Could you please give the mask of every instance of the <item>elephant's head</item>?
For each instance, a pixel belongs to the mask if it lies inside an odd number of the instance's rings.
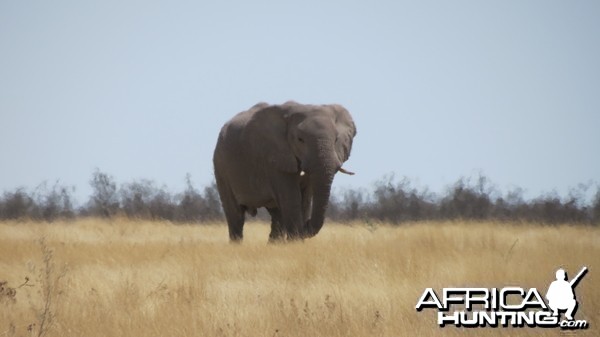
[[[278,170],[291,174],[298,175],[299,179],[308,179],[308,183],[313,195],[311,216],[310,220],[305,226],[303,235],[307,237],[314,236],[322,227],[329,199],[332,181],[337,172],[349,174],[354,174],[342,168],[342,164],[347,161],[350,155],[353,139],[356,134],[355,125],[348,111],[340,105],[303,105],[291,102],[280,105],[256,105],[258,110],[254,116],[257,123],[253,123],[262,130],[261,141],[256,144],[262,147],[263,153],[267,156],[266,160]]]

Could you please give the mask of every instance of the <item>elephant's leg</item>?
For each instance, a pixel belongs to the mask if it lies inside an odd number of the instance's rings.
[[[267,208],[268,211],[271,217],[271,231],[269,237],[269,242],[272,243],[281,241],[285,239],[285,232],[282,227],[281,220],[281,211],[277,208]]]
[[[243,238],[243,228],[245,220],[245,213],[243,209],[239,206],[235,207],[229,207],[223,206],[226,218],[228,225],[230,241],[235,242],[240,242]]]
[[[310,218],[311,213],[312,209],[312,189],[308,186],[302,190],[302,210],[303,222],[302,233],[306,232]]]
[[[243,228],[245,220],[245,212],[243,207],[238,204],[232,192],[228,187],[229,186],[217,177],[217,187],[218,187],[222,205],[228,226],[229,231],[229,235],[231,242],[240,242],[243,238]]]
[[[297,184],[282,184],[277,198],[281,214],[281,222],[287,234],[287,238],[290,240],[294,240],[301,239],[304,225],[303,221],[302,206],[302,199],[301,192]]]

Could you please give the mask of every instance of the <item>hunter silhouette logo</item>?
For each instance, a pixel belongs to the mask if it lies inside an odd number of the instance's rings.
[[[583,267],[581,271],[569,283],[567,280],[567,276],[565,270],[561,268],[556,271],[556,280],[551,283],[546,296],[549,306],[552,310],[554,316],[559,316],[559,310],[567,310],[565,315],[568,320],[573,320],[573,315],[577,308],[577,302],[575,296],[574,289],[579,281],[587,272],[587,267]]]
[[[589,270],[585,266],[571,281],[567,281],[567,272],[561,268],[555,272],[556,280],[551,283],[546,294],[547,304],[536,288],[525,289],[520,287],[488,288],[442,288],[441,299],[432,288],[426,288],[415,306],[417,311],[428,308],[438,308],[437,324],[442,327],[453,325],[457,327],[559,327],[563,329],[584,329],[589,327],[587,320],[575,320],[574,315],[577,310],[578,305],[574,290],[577,285]],[[561,312],[565,312],[565,320],[560,320]]]

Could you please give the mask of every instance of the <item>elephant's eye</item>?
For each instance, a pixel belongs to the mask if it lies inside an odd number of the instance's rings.
[[[298,141],[302,143],[304,143],[304,139],[300,137],[298,137]]]

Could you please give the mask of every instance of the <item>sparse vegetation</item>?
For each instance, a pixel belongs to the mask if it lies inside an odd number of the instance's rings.
[[[19,188],[12,192],[4,192],[2,197],[0,197],[0,219],[4,220],[15,219],[28,219],[43,220],[49,222],[59,219],[71,219],[76,215],[71,194],[73,189],[62,185],[57,182],[49,189],[47,183],[43,183],[38,186],[32,191],[28,192],[23,188]]]
[[[577,188],[573,188],[567,197],[561,197],[554,192],[528,200],[523,197],[523,189],[516,188],[504,194],[496,188],[488,178],[482,175],[470,178],[461,178],[447,189],[444,194],[437,195],[426,188],[414,187],[407,178],[396,181],[393,175],[384,178],[375,184],[374,191],[370,193],[363,189],[342,191],[332,198],[328,215],[332,219],[338,221],[377,221],[398,224],[415,221],[448,220],[457,220],[531,222],[550,224],[572,223],[600,225],[600,185],[589,184],[580,184]],[[597,191],[593,200],[586,200],[585,192],[595,187]]]
[[[600,185],[592,183],[580,184],[565,197],[552,193],[527,200],[523,196],[523,189],[516,188],[504,193],[498,190],[488,178],[482,175],[469,178],[461,178],[440,194],[433,193],[426,187],[415,187],[407,177],[397,181],[392,174],[375,183],[372,189],[350,189],[333,191],[327,214],[329,219],[337,222],[366,221],[379,221],[395,225],[415,221],[447,220],[510,221],[534,222],[551,224],[570,223],[600,225]],[[109,175],[96,169],[89,182],[93,190],[89,200],[82,207],[75,207],[72,195],[74,188],[55,183],[50,189],[45,182],[29,193],[24,187],[0,195],[0,220],[26,219],[51,222],[56,220],[90,216],[104,218],[124,217],[141,220],[165,220],[180,223],[208,223],[224,219],[215,182],[200,190],[195,187],[189,174],[185,178],[186,186],[183,192],[173,193],[165,186],[159,187],[153,181],[145,179],[119,184]],[[267,212],[259,212],[258,219],[267,220]],[[588,197],[595,187],[596,191],[595,198]]]
[[[588,226],[515,224],[486,222],[410,222],[400,227],[377,222],[355,222],[344,226],[327,223],[319,235],[303,242],[283,245],[269,245],[264,241],[270,228],[264,223],[248,223],[243,245],[229,245],[226,226],[216,222],[205,226],[173,225],[168,222],[148,222],[117,217],[111,220],[89,218],[65,222],[56,220],[51,226],[38,222],[0,222],[0,278],[4,281],[0,293],[0,336],[201,336],[410,336],[458,335],[489,336],[520,335],[551,336],[562,335],[557,329],[482,329],[438,328],[434,312],[414,310],[417,300],[426,287],[470,286],[499,287],[510,285],[533,287],[545,292],[559,265],[574,273],[586,264],[591,272],[577,287],[579,307],[576,317],[590,321],[590,329],[577,331],[578,336],[595,336],[600,319],[600,293],[593,279],[600,268],[600,228]]]
[[[54,251],[47,244],[46,238],[43,236],[37,240],[41,252],[40,265],[36,264],[33,260],[28,260],[27,266],[28,270],[24,275],[35,274],[35,281],[31,285],[29,276],[24,276],[24,282],[15,288],[8,286],[8,281],[0,281],[0,304],[9,312],[2,317],[6,324],[0,326],[8,326],[8,330],[0,331],[0,335],[16,336],[25,335],[41,337],[47,336],[51,332],[56,320],[57,310],[63,291],[62,279],[66,276],[67,270],[64,264],[59,271],[54,258]],[[19,316],[11,315],[28,306],[27,310]],[[11,255],[1,254],[10,261]],[[14,317],[25,319],[20,321]],[[27,330],[26,334],[19,333]],[[23,294],[25,296],[17,296]]]
[[[93,217],[104,218],[125,217],[142,220],[166,220],[180,223],[201,222],[208,222],[223,219],[218,192],[214,183],[204,188],[202,193],[193,186],[190,174],[186,176],[186,188],[182,193],[171,194],[165,186],[159,187],[151,180],[144,179],[118,185],[114,178],[108,174],[96,170],[92,175],[90,182],[92,193],[89,200],[82,206],[77,208],[73,205],[72,188],[57,183],[49,190],[44,182],[34,190],[30,192],[23,188],[19,188],[12,192],[5,192],[0,198],[0,220],[30,220],[52,222],[58,219],[72,219],[76,217]]]

